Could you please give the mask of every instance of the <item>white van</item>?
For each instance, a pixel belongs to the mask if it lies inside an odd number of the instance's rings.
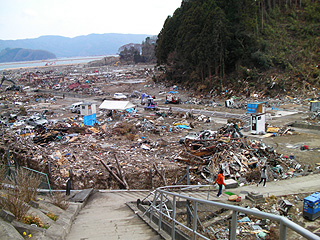
[[[82,102],[76,102],[78,103],[73,103],[70,107],[70,109],[72,113],[76,113],[80,114],[80,105],[84,103]]]

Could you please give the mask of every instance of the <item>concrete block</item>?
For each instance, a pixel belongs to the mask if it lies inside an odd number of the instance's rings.
[[[0,217],[7,222],[11,223],[15,218],[15,215],[10,212],[6,210],[1,209],[0,213]]]
[[[226,189],[237,188],[238,186],[238,182],[233,179],[228,179],[224,181],[226,185]]]
[[[24,240],[24,239],[14,227],[9,223],[0,219],[0,239],[3,240],[13,240],[11,239],[20,240]]]
[[[263,198],[263,195],[257,192],[249,192],[248,195],[250,197],[253,199],[259,199]]]
[[[34,208],[39,208],[39,203],[36,202],[32,200],[30,200],[29,205],[30,205]]]
[[[38,235],[43,236],[46,230],[43,228],[30,225],[22,223],[17,221],[13,221],[11,224],[20,234],[22,236],[24,232],[28,235],[31,234],[32,234],[32,236]],[[38,239],[43,239],[41,238],[35,238]]]
[[[245,198],[253,202],[260,203],[261,203],[265,202],[265,199],[262,194],[261,194],[257,192],[251,192],[247,194]]]

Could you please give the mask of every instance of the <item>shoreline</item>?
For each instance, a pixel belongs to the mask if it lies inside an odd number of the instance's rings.
[[[56,67],[81,64],[86,64],[92,61],[95,61],[100,60],[106,57],[111,57],[116,55],[108,55],[106,56],[96,56],[80,57],[62,58],[43,60],[30,61],[12,62],[0,63],[0,71],[16,70],[21,69],[39,68],[48,67]],[[43,65],[47,63],[59,63],[57,64],[47,65]],[[65,62],[67,63],[62,63]]]

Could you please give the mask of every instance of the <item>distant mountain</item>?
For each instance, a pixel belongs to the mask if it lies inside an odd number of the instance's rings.
[[[34,50],[30,49],[16,48],[12,49],[10,48],[6,48],[0,52],[0,63],[3,62],[13,62],[26,61],[41,60],[52,59],[56,58],[56,55],[50,52],[43,50]]]
[[[42,36],[38,38],[32,39],[10,40],[0,40],[0,50],[7,48],[15,48],[40,49],[48,51],[53,53],[58,57],[71,57],[84,56],[107,55],[117,54],[120,47],[125,44],[132,43],[142,43],[146,37],[150,37],[150,35],[142,34],[126,34],[108,33],[106,34],[93,34],[71,38],[59,36]]]

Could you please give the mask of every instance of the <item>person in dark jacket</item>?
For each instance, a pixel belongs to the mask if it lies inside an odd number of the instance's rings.
[[[216,182],[219,186],[219,190],[217,196],[218,197],[220,197],[222,193],[222,185],[226,186],[225,182],[224,184],[223,170],[221,169],[219,173],[215,182],[213,183],[216,184]]]
[[[257,185],[258,187],[260,183],[264,182],[263,185],[265,188],[266,186],[267,175],[266,166],[263,166],[261,170],[261,178],[258,184]]]

